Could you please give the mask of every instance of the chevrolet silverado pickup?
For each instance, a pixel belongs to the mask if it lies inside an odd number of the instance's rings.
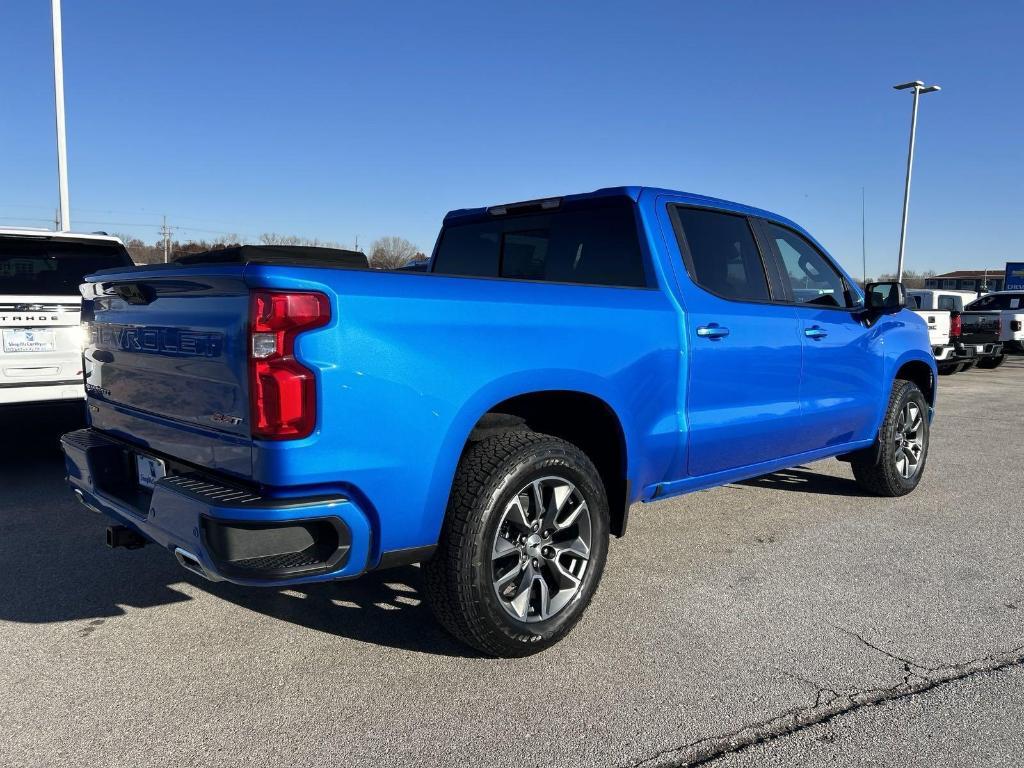
[[[610,535],[624,535],[629,507],[834,456],[851,463],[855,478],[869,493],[896,497],[913,491],[924,473],[936,390],[936,367],[924,321],[906,309],[901,283],[871,283],[864,292],[807,232],[782,216],[740,204],[663,189],[621,186],[582,194],[449,212],[425,270],[365,270],[365,259],[312,261],[273,247],[244,247],[191,263],[98,272],[83,285],[89,340],[84,354],[89,427],[63,436],[69,483],[83,504],[112,518],[108,544],[133,546],[152,541],[198,576],[258,587],[344,579],[389,566],[423,563],[424,590],[438,620],[453,635],[486,654],[518,657],[548,647],[569,632],[593,597],[604,568]]]
[[[1017,352],[1024,352],[1024,290],[1007,290],[987,294],[970,303],[965,310],[969,319],[978,318],[979,322],[989,325],[996,319],[999,334],[998,339],[1004,349],[1010,349]],[[1002,355],[992,357],[987,367],[998,367],[1004,359]]]
[[[974,355],[978,368],[987,369],[997,368],[1004,362],[1006,346],[1003,341],[1003,314],[1000,310],[989,311],[984,309],[970,310],[978,302],[974,302],[959,315],[960,325],[960,343],[967,352]]]
[[[100,234],[78,234],[40,230],[0,228],[0,407],[47,403],[55,401],[82,401],[85,395],[82,380],[82,333],[80,325],[81,295],[78,288],[87,274],[109,267],[132,267],[132,261],[120,239]]]

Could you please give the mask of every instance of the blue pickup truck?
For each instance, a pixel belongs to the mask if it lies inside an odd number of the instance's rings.
[[[156,542],[186,568],[208,579],[265,587],[343,579],[385,567],[422,562],[426,594],[439,621],[455,636],[489,655],[522,656],[556,643],[574,626],[594,594],[604,568],[610,535],[624,535],[629,507],[833,456],[849,461],[860,486],[877,495],[898,496],[912,491],[924,473],[937,378],[925,323],[905,308],[903,285],[884,282],[861,289],[804,230],[781,216],[735,203],[663,189],[619,187],[584,194],[449,212],[428,265],[422,270],[371,271],[360,254],[243,247],[175,264],[100,272],[83,284],[88,428],[63,436],[69,483],[83,504],[114,519],[107,536],[112,547]]]

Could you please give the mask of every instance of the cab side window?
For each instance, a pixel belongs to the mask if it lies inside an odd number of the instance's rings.
[[[770,297],[765,269],[748,221],[744,216],[714,211],[676,206],[674,212],[677,222],[677,236],[687,269],[694,282],[707,291],[727,299],[745,301],[769,301]]]
[[[782,263],[782,267],[796,303],[827,307],[847,308],[852,306],[844,280],[822,253],[798,233],[765,221],[764,230],[777,251]]]

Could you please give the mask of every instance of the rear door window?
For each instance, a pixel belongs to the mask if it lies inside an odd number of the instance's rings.
[[[436,250],[431,271],[440,274],[644,288],[647,284],[643,258],[632,201],[627,198],[608,198],[603,200],[577,201],[567,204],[564,209],[548,212],[491,216],[486,220],[445,226]]]
[[[741,215],[674,205],[679,244],[688,271],[694,282],[707,291],[727,299],[743,301],[770,301],[770,295],[764,265],[747,218]]]
[[[116,245],[46,241],[41,242],[0,237],[0,295],[79,296],[79,285],[84,282],[85,276],[100,270],[125,266],[131,266],[132,262],[125,251]]]
[[[950,311],[963,311],[963,304],[962,297],[958,296],[939,296],[937,303],[937,307],[939,310]]]

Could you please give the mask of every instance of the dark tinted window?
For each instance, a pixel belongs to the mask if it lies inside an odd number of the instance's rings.
[[[431,271],[445,274],[487,277],[499,277],[499,247],[501,236],[500,227],[494,223],[488,222],[480,224],[468,224],[444,228]]]
[[[99,270],[132,265],[131,260],[123,250],[116,246],[102,244],[59,242],[38,242],[4,238],[0,238],[0,294],[15,295],[52,295],[79,296],[79,285],[84,282],[85,276]]]
[[[978,299],[968,305],[966,310],[984,310],[988,311],[1018,309],[1024,308],[1024,294],[989,294]]]
[[[610,198],[605,200],[585,201],[566,205],[565,209],[534,214],[494,216],[483,221],[445,226],[439,243],[431,271],[441,274],[507,278],[590,284],[641,287],[646,285],[642,256],[632,204],[628,199]]]
[[[765,231],[775,246],[790,284],[794,300],[798,303],[832,307],[850,307],[844,280],[823,254],[804,238],[791,230],[766,222]]]
[[[962,297],[958,296],[948,296],[939,296],[937,300],[937,309],[945,311],[963,311],[963,304]]]
[[[740,300],[769,300],[769,292],[762,260],[746,218],[742,216],[704,210],[678,207],[675,210],[683,235],[680,246],[688,258],[688,270],[693,278],[701,287],[726,298]]]

